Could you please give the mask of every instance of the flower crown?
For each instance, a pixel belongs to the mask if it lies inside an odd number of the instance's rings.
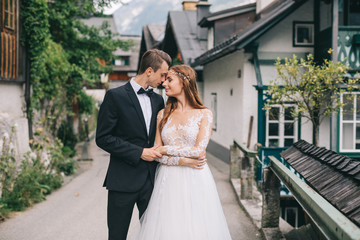
[[[190,76],[188,75],[184,75],[183,73],[172,70],[168,71],[174,73],[175,73],[181,78],[184,80],[188,80],[190,83]]]

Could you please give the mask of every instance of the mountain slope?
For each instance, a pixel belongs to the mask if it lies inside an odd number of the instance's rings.
[[[142,26],[149,24],[165,24],[167,19],[168,12],[171,10],[181,10],[183,0],[132,0],[132,1],[116,10],[113,14],[117,26],[120,34],[125,35],[141,35]],[[210,9],[211,13],[217,11],[231,7],[237,6],[246,2],[249,2],[249,0],[209,0],[208,2],[212,4]]]

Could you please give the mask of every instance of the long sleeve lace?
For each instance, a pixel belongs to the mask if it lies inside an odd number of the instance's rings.
[[[181,157],[177,157],[164,155],[160,158],[158,158],[155,160],[165,165],[174,166],[180,165],[179,164],[179,162]]]
[[[174,166],[175,166],[179,165],[180,157],[176,157],[164,155],[160,158],[155,159],[155,161],[159,162],[165,165]],[[159,123],[161,120],[163,116],[163,110],[159,112],[157,118],[157,128],[159,128]],[[160,134],[158,131],[159,136],[160,138]]]
[[[199,157],[201,153],[205,151],[209,141],[210,140],[212,125],[213,118],[212,113],[210,110],[203,110],[202,112],[200,124],[197,121],[197,124],[196,123],[196,119],[194,119],[195,122],[191,124],[194,128],[195,127],[194,125],[199,125],[199,129],[198,132],[195,146],[191,147],[192,146],[167,145],[164,146],[167,147],[167,154],[165,155],[176,157],[185,157],[194,158]],[[193,128],[194,131],[198,129]]]

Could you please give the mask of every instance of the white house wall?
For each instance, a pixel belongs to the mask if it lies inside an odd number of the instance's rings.
[[[252,135],[252,143],[256,142],[257,116],[257,93],[255,89],[252,85],[255,85],[253,70],[249,71],[252,66],[248,62],[248,57],[241,50],[205,65],[203,70],[204,78],[204,104],[210,108],[211,106],[211,93],[217,93],[217,129],[212,134],[212,140],[224,147],[228,149],[235,139],[246,144],[248,135],[250,116],[253,115],[254,119]],[[238,77],[239,69],[241,72],[241,78]]]
[[[25,114],[26,106],[24,99],[24,90],[22,84],[14,83],[0,83],[0,102],[4,104],[0,104],[0,147],[1,149],[4,137],[10,136],[12,127],[15,126],[15,133],[13,137],[14,141],[12,147],[14,147],[18,159],[25,153],[30,150],[29,145],[29,141],[28,122]]]
[[[314,1],[309,1],[304,4],[292,14],[283,20],[269,31],[259,38],[257,42],[259,43],[258,55],[260,60],[267,60],[280,58],[283,59],[286,57],[291,58],[294,54],[298,56],[298,58],[305,58],[307,53],[313,53],[313,47],[293,47],[293,21],[313,22],[313,9]],[[329,120],[325,119],[320,127],[319,145],[328,148],[330,147],[329,138],[330,140],[330,129]],[[264,85],[270,85],[271,81],[276,79],[276,70],[275,66],[267,65],[261,65],[260,67],[262,79]],[[306,118],[302,118],[301,127],[301,138],[309,142],[312,142],[312,124]]]
[[[253,64],[247,60],[252,58],[252,54],[246,54],[242,51],[237,51],[205,65],[203,70],[204,82],[204,104],[209,107],[211,106],[211,93],[217,93],[217,129],[213,133],[211,139],[222,146],[228,149],[234,138],[243,143],[247,143],[249,127],[250,116],[254,116],[250,148],[253,149],[257,139],[258,116],[257,115],[258,105],[258,93],[254,86],[257,85],[257,81]],[[315,52],[313,47],[293,47],[293,21],[306,22],[314,22],[313,12],[314,1],[310,0],[255,41],[259,43],[258,54],[259,60],[276,60],[279,56],[282,60],[286,57],[290,58],[295,54],[299,57],[304,58],[306,54]],[[320,126],[319,146],[330,148],[330,123],[329,119],[325,119]],[[276,79],[276,69],[274,65],[265,64],[261,64],[260,67],[263,85],[269,85],[271,80]],[[301,138],[312,143],[312,124],[307,118],[301,118]],[[241,77],[238,79],[238,70],[241,70]],[[233,95],[229,96],[232,88]]]
[[[250,141],[249,148],[255,150],[255,144],[259,141],[257,140],[258,118],[258,92],[254,87],[257,83],[255,71],[253,64],[247,60],[252,58],[252,54],[245,54],[243,58],[244,62],[243,73],[243,78],[241,82],[242,84],[242,95],[243,111],[241,115],[242,117],[242,124],[243,134],[239,140],[243,143],[247,143],[248,139],[249,129],[250,117],[253,116],[253,120],[251,137]]]
[[[258,50],[260,59],[261,54],[265,54],[269,57],[273,54],[276,60],[276,56],[283,57],[288,56],[290,57],[294,54],[298,55],[299,54],[303,56],[305,52],[306,53],[313,53],[313,47],[293,47],[293,22],[296,21],[314,22],[313,13],[313,7],[314,3],[310,0],[305,3],[294,12],[290,15],[284,19],[271,29],[259,38],[257,41],[259,44],[259,48]]]
[[[304,58],[307,53],[313,53],[313,47],[293,47],[293,21],[309,22],[313,22],[313,1],[309,1],[304,4],[298,9],[289,16],[284,19],[271,29],[259,38],[256,42],[259,42],[258,56],[260,60],[275,60],[279,57],[280,59],[284,59],[286,57],[291,59],[294,54],[299,57]],[[262,80],[264,85],[269,85],[271,81],[276,78],[276,70],[274,66],[268,65],[260,65]]]

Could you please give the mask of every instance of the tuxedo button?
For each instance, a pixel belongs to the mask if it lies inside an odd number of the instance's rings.
[[[148,139],[147,144],[150,145],[150,141]]]

